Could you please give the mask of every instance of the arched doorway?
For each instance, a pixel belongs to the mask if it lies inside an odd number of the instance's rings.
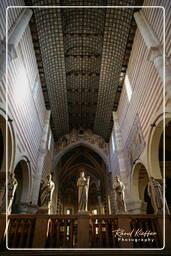
[[[147,191],[147,187],[149,179],[148,177],[148,173],[144,165],[140,162],[138,162],[133,169],[132,177],[131,190],[131,194],[132,198],[135,203],[135,205],[138,205],[137,213],[153,213],[148,211],[150,208],[152,212],[151,205],[151,201],[148,195]]]
[[[21,160],[16,166],[14,171],[15,177],[17,181],[18,184],[15,192],[13,201],[12,206],[12,213],[21,213],[22,211],[22,203],[28,202],[29,195],[30,189],[30,169],[28,164],[26,160]]]
[[[148,143],[148,154],[149,164],[151,176],[152,176],[156,179],[162,184],[163,183],[164,173],[164,151],[165,153],[165,173],[166,191],[165,189],[166,195],[166,200],[169,207],[171,210],[171,195],[170,197],[171,191],[170,189],[171,185],[171,163],[170,159],[171,149],[171,114],[169,111],[165,111],[165,128],[164,126],[163,117],[164,119],[163,113],[159,115],[158,116],[153,122]],[[164,129],[165,131],[165,149],[164,146]]]
[[[163,130],[166,129],[171,120],[171,113],[167,113],[169,112],[165,113],[165,128],[164,126],[163,117],[164,119],[163,113],[157,117],[151,125],[151,129],[148,141],[147,150],[147,154],[150,171],[150,175],[157,179],[162,179],[163,171],[161,171],[161,162],[163,162],[162,157],[163,159]],[[170,130],[171,129],[168,129],[167,134],[167,141],[168,141]]]
[[[77,185],[77,180],[79,176],[81,168],[85,169],[86,176],[90,176],[89,196],[88,205],[88,210],[93,214],[97,214],[108,213],[108,207],[106,199],[107,174],[106,176],[107,169],[104,162],[100,156],[95,152],[91,149],[83,145],[79,145],[78,147],[73,148],[63,155],[57,165],[56,170],[56,185],[58,188],[57,213],[60,214],[76,214],[78,210]]]

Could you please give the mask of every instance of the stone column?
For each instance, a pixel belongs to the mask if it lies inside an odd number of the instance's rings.
[[[48,148],[47,150],[47,146],[48,134],[50,123],[50,118],[51,112],[50,110],[46,110],[45,118],[44,123],[44,127],[43,127],[41,143],[40,145],[38,158],[37,163],[37,174],[35,178],[35,181],[32,194],[32,202],[33,204],[37,204],[37,202],[39,194],[40,183],[42,175],[43,167],[44,167],[44,163]]]
[[[162,82],[164,81],[164,61],[163,50],[163,46],[159,41],[152,28],[144,15],[142,10],[134,13],[134,17],[137,24],[139,30],[149,51],[148,56],[148,60],[153,62],[156,69],[160,77]],[[167,57],[165,59],[165,81],[166,95],[171,98],[171,66],[169,61]]]
[[[126,177],[127,171],[125,163],[125,159],[124,155],[122,139],[120,130],[120,126],[118,118],[118,116],[117,112],[113,112],[114,129],[115,137],[115,143],[117,158],[118,156],[119,169],[121,180],[124,184],[127,183],[127,175]]]
[[[26,8],[28,9],[24,9],[17,19],[15,23],[11,32],[9,33],[8,38],[8,61],[12,61],[11,60],[16,58],[17,56],[16,52],[16,48],[30,20],[33,12],[31,11],[33,10]],[[6,38],[2,43],[1,41],[0,60],[0,77],[2,76],[5,71],[6,67]]]

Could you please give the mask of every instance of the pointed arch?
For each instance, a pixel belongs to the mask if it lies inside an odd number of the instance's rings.
[[[55,168],[62,157],[64,155],[71,150],[78,147],[79,146],[84,146],[92,150],[98,154],[102,159],[104,163],[107,170],[109,170],[109,160],[108,155],[107,155],[98,148],[90,143],[86,141],[78,141],[76,142],[75,142],[66,146],[66,147],[59,152],[57,152],[54,158],[53,165],[53,169],[55,169]]]

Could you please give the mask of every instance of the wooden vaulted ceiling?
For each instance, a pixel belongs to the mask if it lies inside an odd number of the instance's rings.
[[[107,141],[109,140],[113,124],[112,119],[112,111],[117,110],[120,95],[132,45],[136,27],[133,15],[135,8],[46,8],[33,8],[34,15],[31,20],[30,26],[43,90],[46,106],[47,108],[52,110],[51,125],[55,140],[67,133],[74,128],[79,128],[92,129],[93,132],[101,136]],[[41,6],[98,6],[107,6],[142,5],[142,1],[128,0],[96,0],[92,1],[88,0],[81,1],[75,0],[35,0],[29,1],[25,0],[26,5]]]

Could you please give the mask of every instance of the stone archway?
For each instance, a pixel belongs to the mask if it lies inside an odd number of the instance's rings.
[[[109,162],[108,155],[104,154],[100,149],[90,143],[89,143],[85,141],[77,141],[79,142],[75,142],[68,145],[59,152],[57,152],[54,158],[53,165],[53,169],[54,169],[60,160],[62,156],[68,152],[69,151],[73,149],[78,147],[79,146],[84,146],[92,150],[98,154],[103,160],[107,169],[109,170]]]
[[[27,159],[25,158],[18,162],[14,170],[15,177],[18,183],[15,193],[14,198],[12,205],[12,213],[23,213],[24,211],[24,204],[29,202],[30,194],[30,185],[31,180],[30,167]]]
[[[64,154],[63,154],[61,158],[58,162],[56,168],[56,189],[58,186],[58,198],[56,202],[58,206],[57,213],[66,214],[66,210],[71,209],[73,213],[77,213],[77,188],[76,184],[79,174],[81,168],[85,169],[87,176],[90,176],[90,181],[89,196],[90,194],[89,203],[89,210],[93,211],[93,210],[97,209],[98,213],[100,214],[108,211],[107,201],[106,200],[107,196],[105,195],[107,183],[107,174],[106,176],[107,170],[106,165],[100,155],[99,155],[94,151],[88,147],[79,144],[77,147],[73,147]]]
[[[164,116],[163,113],[159,113],[156,118],[154,118],[152,123],[151,124],[151,128],[148,140],[147,149],[147,154],[149,169],[150,175],[157,179],[162,179],[163,174],[162,174],[159,157],[159,150],[161,141],[161,137],[163,133],[164,128],[165,129],[163,120]],[[171,120],[171,112],[167,111],[165,113],[165,123],[166,127],[167,125]]]
[[[170,132],[171,134],[171,129],[169,128],[171,124],[171,112],[168,106],[165,109],[165,113],[163,113],[163,111],[158,112],[151,122],[151,129],[149,135],[147,147],[147,152],[148,166],[150,174],[150,176],[152,176],[156,179],[162,184],[164,183],[166,185],[165,188],[165,193],[166,199],[169,209],[171,209],[171,195],[170,197],[171,189],[170,191],[171,183],[171,177],[170,173],[171,167],[170,155],[171,149],[171,139]],[[164,156],[163,152],[165,151],[165,159],[163,158]],[[165,139],[165,149],[164,146],[164,137]],[[164,170],[164,166],[165,164],[165,168]]]
[[[90,129],[82,129],[78,130],[74,129],[68,134],[64,135],[56,142],[55,147],[55,155],[53,163],[53,168],[55,168],[62,156],[72,149],[82,145],[93,150],[94,151],[102,158],[105,164],[107,169],[109,169],[109,164],[108,147],[108,143],[105,142],[103,138],[98,135],[93,133]]]
[[[131,197],[134,205],[131,207],[134,209],[135,213],[146,213],[147,205],[147,200],[145,199],[147,195],[147,186],[149,179],[149,175],[146,168],[143,163],[139,162],[137,162],[134,167],[132,171],[131,180]]]

